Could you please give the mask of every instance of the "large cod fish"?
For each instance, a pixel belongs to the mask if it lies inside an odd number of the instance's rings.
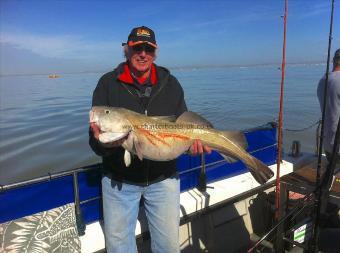
[[[122,146],[125,150],[124,160],[127,167],[131,162],[130,153],[136,154],[141,161],[144,158],[157,161],[162,161],[173,160],[188,150],[193,143],[195,139],[199,139],[203,145],[207,145],[213,149],[228,157],[241,160],[249,169],[256,181],[263,184],[269,180],[274,174],[266,165],[245,151],[247,144],[246,138],[242,132],[230,132],[215,130],[210,123],[199,115],[192,112],[185,112],[173,122],[170,118],[162,117],[151,117],[122,108],[98,106],[93,106],[90,112],[90,123],[95,123],[100,129],[99,141],[103,143],[108,143],[125,138]]]

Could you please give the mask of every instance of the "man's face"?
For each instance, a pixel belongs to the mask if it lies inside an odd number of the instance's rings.
[[[129,51],[128,60],[130,61],[132,69],[133,68],[140,73],[144,73],[150,70],[151,66],[155,59],[155,48],[146,43],[142,43],[144,44],[139,44],[132,47],[129,47]]]

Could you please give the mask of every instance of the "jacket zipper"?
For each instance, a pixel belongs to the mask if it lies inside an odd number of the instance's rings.
[[[158,95],[165,85],[166,84],[163,84],[150,99],[147,105],[146,106],[146,110],[145,110],[147,113],[147,109],[148,107],[156,96]],[[170,77],[165,78],[167,79]]]
[[[144,113],[147,117],[148,115],[148,110],[147,110],[153,99],[158,95],[165,85],[164,83],[150,99],[148,102],[148,103],[145,108]],[[148,159],[146,162],[146,173],[147,171],[146,180],[146,186],[150,185],[149,184],[149,172],[150,168],[149,161]],[[128,92],[131,95],[137,99],[139,98],[134,94],[123,84],[123,86]],[[168,77],[167,78],[168,80]]]
[[[146,186],[150,185],[149,184],[149,169],[150,171],[149,164],[149,160],[146,160]],[[148,116],[147,111],[147,109],[145,109],[145,112],[144,112],[146,116]]]
[[[159,93],[165,85],[164,83],[150,99],[148,102],[148,104],[147,104],[144,112],[147,117],[148,115],[148,108],[152,101]],[[147,175],[147,180],[146,184],[148,187],[149,183],[149,172],[150,168],[149,163],[151,161],[147,160],[147,169],[146,167]]]
[[[163,85],[161,85],[159,89],[156,92],[150,99],[147,105],[146,106],[146,110],[145,108],[144,114],[147,115],[147,110],[149,106],[155,97],[158,95],[165,85],[164,83]],[[124,83],[122,83],[122,85],[128,92],[128,93],[137,99],[138,99],[137,95],[132,93],[129,88],[126,87]],[[169,77],[168,76],[162,80],[167,79],[166,81],[167,81]]]

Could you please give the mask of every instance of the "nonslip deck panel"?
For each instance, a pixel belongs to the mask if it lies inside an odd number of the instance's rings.
[[[12,220],[74,202],[73,175],[68,175],[62,177],[48,180],[7,190],[0,192],[0,223]],[[92,170],[78,173],[79,195],[80,201],[85,203],[81,204],[81,208],[85,222],[88,223],[98,220],[101,216],[100,199],[101,191],[100,182],[101,178],[99,166],[93,166]],[[248,141],[248,151],[253,155],[268,165],[275,163],[277,150],[276,147],[276,128],[267,128],[265,129],[259,129],[245,134]],[[209,155],[205,155],[206,169],[206,178],[208,183],[242,174],[249,171],[242,162],[238,162],[231,164],[224,162],[222,157],[218,152],[213,152]],[[201,162],[201,156],[196,156],[183,155],[177,159],[177,166],[181,181],[181,190],[182,192],[195,187],[198,185]]]

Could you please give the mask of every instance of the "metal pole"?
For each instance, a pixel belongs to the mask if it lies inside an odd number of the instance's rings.
[[[80,207],[79,191],[79,187],[77,177],[77,172],[74,172],[73,175],[73,182],[74,194],[75,212],[76,225],[77,227],[78,235],[81,236],[85,234],[86,225],[85,225]]]
[[[206,178],[206,169],[205,158],[205,154],[204,151],[201,155],[201,168],[199,178],[199,182],[198,189],[202,192],[206,192],[207,185]]]
[[[61,172],[55,173],[54,174],[48,173],[48,175],[19,182],[6,185],[0,185],[0,192],[2,192],[13,189],[33,184],[43,182],[48,180],[52,180],[58,178],[71,175],[75,172],[77,173],[79,172],[83,172],[95,169],[99,169],[101,165],[102,164],[93,164],[95,165],[91,165],[79,168]]]

